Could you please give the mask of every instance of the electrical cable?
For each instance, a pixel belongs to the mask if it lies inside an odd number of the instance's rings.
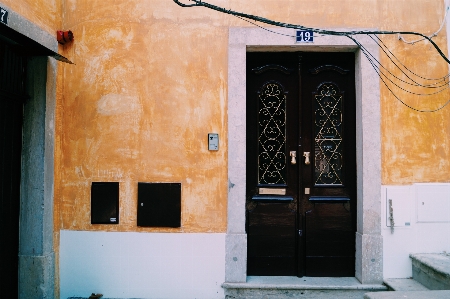
[[[374,35],[377,39],[389,53],[389,55],[385,52],[387,56],[391,56],[395,58],[402,66],[412,74],[418,77],[419,78],[426,80],[430,80],[439,81],[437,82],[443,81],[448,78],[450,77],[450,73],[446,75],[439,78],[427,78],[419,75],[413,72],[402,63],[389,49],[377,35]],[[381,45],[380,46],[381,48]],[[392,59],[391,60],[392,62]]]
[[[442,30],[444,25],[446,21],[447,16],[449,9],[449,7],[447,7],[444,17],[442,21],[441,25],[437,31],[427,37],[431,38],[430,39],[438,35],[441,30]],[[416,40],[411,41],[407,41],[399,34],[397,38],[405,43],[410,44],[414,44],[416,43],[424,40],[424,38],[420,38]]]
[[[449,87],[447,86],[435,92],[431,93],[418,93],[410,91],[400,86],[391,79],[377,66],[375,62],[374,63],[371,57],[370,59],[367,55],[373,56],[370,52],[366,51],[365,53],[367,54],[366,56],[369,60],[372,66],[380,77],[381,77],[381,75],[398,88],[408,93],[420,96],[430,96],[435,95],[444,91],[445,90],[449,89]],[[387,70],[387,72],[396,78],[403,82],[405,82],[393,75],[392,74],[391,72]],[[386,70],[386,68],[380,64],[381,67]],[[379,65],[379,62],[375,60]]]
[[[187,5],[182,3],[178,0],[173,0],[176,4],[182,7],[197,7],[201,6],[226,14],[238,16],[249,19],[259,22],[280,27],[296,29],[303,30],[308,30],[317,33],[326,35],[347,36],[375,34],[394,35],[402,34],[405,35],[414,35],[419,36],[426,40],[428,40],[443,59],[450,65],[450,61],[445,55],[439,47],[432,39],[425,35],[417,32],[403,31],[371,31],[367,30],[349,31],[340,31],[326,30],[298,25],[294,24],[275,21],[266,18],[234,11],[230,9],[226,9],[222,7],[218,6],[199,0],[188,0],[194,2],[194,4]]]
[[[436,92],[429,94],[420,94],[408,91],[408,90],[403,89],[407,92],[417,95],[425,96],[434,95],[443,91],[448,88],[448,84],[445,80],[450,74],[449,74],[441,78],[445,79],[434,83],[425,85],[417,82],[408,76],[389,56],[386,51],[378,42],[373,39],[372,35],[369,35],[382,50],[395,66],[409,79],[416,84],[414,84],[406,81],[400,78],[395,75],[384,66],[369,52],[368,53],[378,64],[392,76],[398,80],[406,84],[417,87],[432,88],[440,88],[446,86],[446,87]],[[235,16],[240,19],[256,26],[262,29],[272,33],[290,37],[297,37],[289,34],[285,34],[271,30],[267,28],[263,27],[256,23],[238,16]],[[390,79],[383,73],[384,76],[391,82],[398,87],[404,89],[399,86]],[[405,69],[411,73],[416,74],[410,70],[404,65],[400,62]],[[433,80],[435,79],[430,79],[415,75],[421,78],[428,80]],[[441,82],[443,82],[443,84],[437,86],[433,86]],[[376,35],[377,39],[381,41]]]
[[[367,53],[367,49],[355,39],[354,38],[349,36],[349,38],[353,40],[358,46],[361,50],[361,51],[366,57],[371,64],[375,71],[379,76],[381,80],[385,86],[396,99],[402,104],[408,108],[417,112],[436,112],[442,109],[447,106],[450,102],[450,99],[442,105],[439,107],[435,109],[426,109],[428,110],[418,109],[413,107],[402,100],[396,95],[379,73],[376,66],[373,63],[371,59]]]
[[[392,76],[398,80],[406,84],[417,87],[430,88],[440,88],[446,86],[447,86],[448,89],[448,82],[444,80],[450,75],[446,75],[443,79],[439,78],[437,82],[431,84],[427,84],[425,85],[417,82],[408,76],[401,67],[398,66],[386,52],[384,48],[376,41],[374,40],[390,60],[407,78],[411,80],[412,83],[406,81],[400,78],[395,75],[384,66],[369,52],[368,53],[377,63]],[[402,65],[408,72],[415,74],[405,66],[402,64]],[[427,80],[432,80],[434,79],[430,79],[419,76],[421,78]],[[435,86],[440,83],[443,82],[441,85]],[[371,37],[373,40],[372,36],[368,36]]]
[[[431,78],[426,78],[417,74],[412,71],[401,62],[378,37],[379,34],[390,35],[396,34],[400,36],[401,34],[406,35],[413,35],[423,37],[419,40],[428,40],[441,57],[450,65],[450,60],[447,58],[439,47],[431,38],[435,36],[442,29],[443,25],[436,33],[429,37],[417,32],[401,31],[371,31],[367,30],[353,31],[338,31],[326,30],[287,23],[279,22],[253,15],[242,13],[207,3],[200,0],[191,0],[194,4],[186,4],[182,3],[178,0],[172,0],[181,7],[196,7],[201,6],[223,13],[231,15],[248,22],[264,30],[277,34],[294,37],[294,36],[277,32],[261,26],[254,22],[258,22],[279,27],[290,28],[300,30],[308,30],[321,35],[325,35],[344,36],[350,38],[359,48],[368,60],[383,83],[393,96],[401,103],[408,108],[418,112],[435,112],[441,110],[450,103],[450,99],[441,106],[435,109],[418,109],[413,107],[402,100],[398,97],[387,83],[387,80],[403,91],[420,96],[427,96],[434,95],[448,89],[448,86],[436,92],[429,94],[414,93],[403,88],[394,82],[380,68],[384,69],[387,73],[396,79],[404,83],[412,86],[428,88],[438,88],[446,86],[448,84],[446,80],[450,75],[450,73],[440,78],[435,79]],[[384,66],[358,41],[352,36],[365,35],[370,37],[378,46],[395,66],[398,69],[413,83],[408,82],[396,76]],[[425,80],[436,81],[438,82],[427,84],[422,84],[413,79],[404,72],[406,71],[419,78]],[[392,57],[399,62],[398,64],[393,61]],[[434,86],[442,82],[442,85]],[[378,41],[373,38],[374,35]]]
[[[382,50],[395,66],[409,79],[416,84],[414,84],[406,81],[398,77],[391,72],[385,67],[369,52],[368,52],[371,57],[384,69],[391,75],[398,80],[404,83],[412,86],[428,88],[439,88],[447,86],[448,82],[445,81],[445,78],[449,78],[450,74],[438,79],[432,79],[426,78],[416,74],[413,72],[398,60],[393,53],[383,44],[384,47],[386,47],[386,50],[374,39],[372,35],[368,35]],[[390,54],[396,58],[399,62],[406,70],[422,79],[429,80],[441,80],[435,83],[425,85],[417,82],[411,78],[404,72],[402,68],[397,65],[389,56],[389,55],[386,51],[387,50]],[[296,37],[295,35],[280,33],[264,27],[256,23],[238,16],[234,16],[240,19],[258,27],[262,29],[272,33],[290,37]],[[433,86],[441,82],[444,84],[437,86]],[[438,92],[431,94],[422,94],[425,95],[432,95],[440,92]],[[383,42],[379,38],[375,35],[376,38],[381,42]]]

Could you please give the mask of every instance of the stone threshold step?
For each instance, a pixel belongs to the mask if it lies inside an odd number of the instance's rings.
[[[409,254],[413,262],[420,263],[425,265],[432,269],[436,272],[450,278],[450,254],[446,253],[424,253],[420,254]]]
[[[412,266],[413,278],[428,288],[434,290],[450,290],[450,255],[445,253],[424,253],[420,254],[410,254],[412,262]]]
[[[303,278],[288,276],[248,276],[246,283],[238,283],[226,282],[222,284],[222,287],[226,289],[267,289],[290,290],[356,290],[379,291],[383,291],[388,290],[386,286],[379,284],[361,284],[355,277],[301,277]]]
[[[390,291],[425,291],[429,290],[425,286],[411,278],[390,278],[384,280],[384,284],[388,287]]]
[[[366,292],[386,291],[387,287],[380,284],[361,284],[356,278],[352,277],[329,278],[325,277],[282,277],[260,276],[248,276],[246,283],[226,283],[222,284],[226,299],[326,299],[361,299]]]
[[[438,290],[432,291],[402,291],[390,292],[392,291],[386,292],[372,292],[364,294],[364,299],[400,299],[398,298],[407,299],[450,299],[450,290]]]

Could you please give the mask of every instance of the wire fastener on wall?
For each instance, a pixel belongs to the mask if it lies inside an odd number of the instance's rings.
[[[437,31],[427,37],[431,38],[430,39],[438,35],[441,30],[442,30],[445,23],[446,23],[447,17],[448,12],[450,7],[447,7],[446,10],[445,14],[440,27]],[[401,35],[402,34],[398,34],[398,39],[408,44],[414,44],[421,41],[425,40],[425,38],[420,38],[416,40],[410,41],[405,40]]]

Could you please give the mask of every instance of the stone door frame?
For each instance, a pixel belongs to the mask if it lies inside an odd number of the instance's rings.
[[[19,275],[18,279],[19,287],[19,298],[53,298],[58,297],[56,287],[58,271],[55,267],[55,256],[53,240],[54,230],[53,216],[54,208],[54,158],[55,124],[57,61],[44,56],[33,56],[28,58],[26,86],[30,98],[25,101],[22,132],[22,151],[20,193],[19,240]],[[49,51],[58,52],[58,45],[55,36],[44,30],[36,24],[28,20],[17,12],[5,5],[0,1],[0,6],[8,11],[8,25],[3,25],[36,42]]]
[[[381,146],[380,123],[380,82],[378,76],[365,56],[352,40],[343,36],[316,36],[314,43],[296,43],[294,29],[279,28],[267,30],[260,28],[235,27],[229,29],[228,52],[228,211],[226,243],[225,278],[226,282],[246,282],[247,237],[245,231],[246,135],[246,53],[253,51],[309,51],[332,52],[355,52],[356,123],[357,187],[357,218],[355,276],[362,284],[382,283],[382,266],[381,205]],[[379,53],[378,46],[367,36],[358,36],[359,42],[378,59]],[[357,27],[350,30],[362,30]]]

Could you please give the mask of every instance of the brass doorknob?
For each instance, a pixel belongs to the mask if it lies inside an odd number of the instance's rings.
[[[296,164],[296,151],[290,151],[291,160],[291,164]]]
[[[310,163],[310,152],[304,152],[303,155],[305,158],[305,165],[309,165]]]

